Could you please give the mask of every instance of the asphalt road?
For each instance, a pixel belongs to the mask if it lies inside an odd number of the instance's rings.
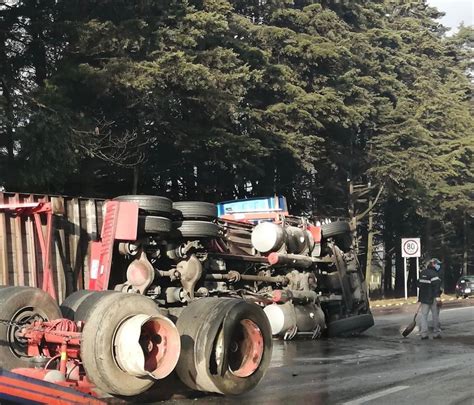
[[[416,328],[408,338],[402,338],[400,332],[412,319],[412,314],[407,312],[376,314],[376,325],[359,337],[312,341],[298,340],[287,342],[275,341],[271,366],[263,381],[252,391],[237,398],[226,398],[214,396],[158,402],[162,404],[263,404],[275,405],[284,404],[345,405],[368,404],[391,404],[474,405],[474,307],[443,308],[440,316],[443,333],[442,340],[420,340]]]

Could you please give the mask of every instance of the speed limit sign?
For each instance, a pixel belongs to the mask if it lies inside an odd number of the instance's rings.
[[[421,255],[421,245],[420,238],[402,238],[401,249],[402,253],[402,257],[420,257]]]

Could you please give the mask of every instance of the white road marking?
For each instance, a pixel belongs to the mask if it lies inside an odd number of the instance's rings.
[[[441,312],[455,311],[458,310],[463,310],[470,309],[471,311],[474,310],[474,308],[472,307],[462,307],[460,308],[443,309],[442,307]]]
[[[409,386],[396,386],[382,391],[381,391],[362,397],[355,400],[343,403],[343,405],[359,405],[372,400],[391,394],[409,388]]]

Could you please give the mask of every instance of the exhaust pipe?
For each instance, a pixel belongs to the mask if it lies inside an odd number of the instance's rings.
[[[308,256],[296,254],[285,254],[273,252],[268,255],[267,259],[269,264],[273,266],[283,266],[287,265],[295,267],[307,268],[313,266],[314,262],[312,258]]]

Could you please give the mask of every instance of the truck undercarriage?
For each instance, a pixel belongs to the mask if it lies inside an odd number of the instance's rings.
[[[201,202],[175,202],[159,196],[122,196],[105,203],[104,217],[100,239],[91,243],[91,269],[89,289],[77,291],[68,297],[60,307],[43,291],[26,287],[7,287],[0,290],[0,320],[0,339],[8,343],[0,347],[0,366],[32,377],[31,362],[42,363],[37,378],[48,378],[88,393],[133,396],[148,390],[155,382],[175,371],[182,382],[192,389],[228,395],[237,395],[252,389],[263,377],[271,359],[272,336],[288,340],[300,335],[314,338],[360,333],[373,325],[363,274],[351,245],[351,227],[345,220],[314,225],[307,218],[290,216],[280,196],[264,200],[273,206],[269,209],[238,210],[234,203],[217,205]]]

